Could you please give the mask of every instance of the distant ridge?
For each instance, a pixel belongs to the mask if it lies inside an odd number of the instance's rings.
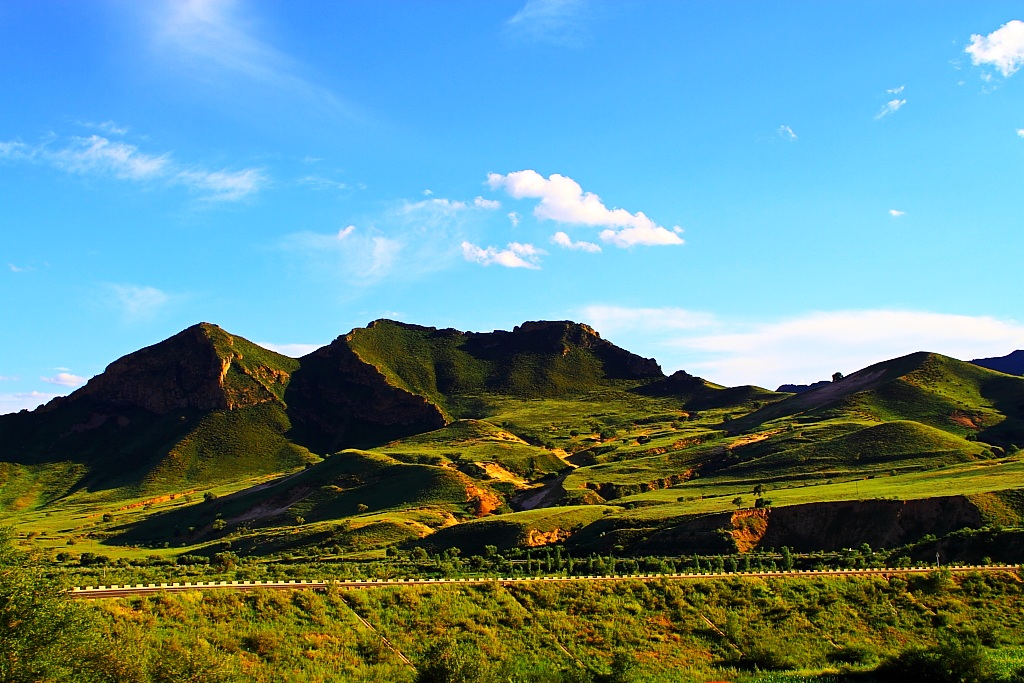
[[[802,393],[832,383],[828,380],[823,380],[809,384],[784,384],[779,386],[776,390],[777,392],[794,393]]]
[[[989,369],[1008,374],[1017,375],[1024,375],[1024,350],[1016,350],[1005,356],[977,359],[970,361],[972,364]]]

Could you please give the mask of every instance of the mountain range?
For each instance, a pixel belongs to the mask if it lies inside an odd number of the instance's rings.
[[[890,545],[992,524],[1019,524],[1024,513],[1024,470],[1017,454],[1024,441],[1024,378],[989,368],[1016,370],[1023,353],[971,363],[923,352],[881,362],[840,379],[778,393],[751,386],[725,388],[681,371],[667,377],[655,361],[616,347],[587,326],[567,321],[526,322],[510,331],[477,333],[377,320],[299,359],[283,356],[205,322],[115,361],[82,388],[30,412],[0,416],[0,516],[19,524],[42,515],[70,515],[85,509],[136,510],[114,516],[86,535],[99,544],[139,547],[213,548],[228,538],[246,552],[269,552],[284,546],[328,543],[353,550],[422,544],[432,548],[565,544],[581,551],[674,552],[779,546],[829,549],[863,541]]]

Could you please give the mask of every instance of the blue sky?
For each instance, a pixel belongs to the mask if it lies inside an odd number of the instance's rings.
[[[0,314],[0,413],[29,407],[74,389],[113,360],[200,321],[297,355],[379,317],[470,330],[508,329],[524,320],[571,319],[589,323],[616,344],[723,384],[808,382],[923,348],[967,359],[1024,349],[1024,320],[1017,286],[1024,207],[1024,13],[1017,2],[667,2],[580,0],[424,2],[83,1],[0,3]]]

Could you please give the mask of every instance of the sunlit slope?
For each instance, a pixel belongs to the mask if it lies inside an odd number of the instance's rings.
[[[972,436],[995,445],[1006,446],[1024,430],[1024,378],[1009,376],[938,354],[921,352],[870,366],[831,384],[804,392],[765,407],[730,422],[726,427],[730,432],[739,433],[782,418],[799,418],[803,420],[818,420],[834,418],[867,421],[911,420],[965,437]]]
[[[119,359],[82,388],[35,411],[0,416],[0,460],[38,468],[53,464],[75,473],[73,481],[60,484],[66,492],[123,489],[127,492],[158,492],[228,480],[247,474],[279,472],[317,459],[303,448],[292,446],[285,434],[291,428],[282,398],[298,363],[205,323],[191,327],[162,342]]]
[[[475,481],[451,467],[404,463],[382,454],[356,450],[346,450],[333,455],[293,475],[227,496],[152,517],[123,530],[114,539],[119,543],[158,543],[169,537],[199,544],[219,538],[243,528],[259,534],[280,529],[305,534],[342,524],[343,530],[371,524],[408,522],[410,512],[421,511],[434,520],[435,526],[487,514],[503,503],[503,499],[485,485]],[[419,522],[420,535],[432,530]]]
[[[488,480],[494,479],[521,483],[525,479],[565,469],[568,465],[556,451],[529,444],[519,437],[488,422],[479,420],[459,420],[441,429],[403,439],[381,446],[377,450],[402,461],[432,464],[452,463],[471,476]]]
[[[581,392],[598,387],[606,380],[655,379],[663,376],[657,362],[637,356],[604,340],[590,327],[566,321],[525,323],[511,331],[475,333],[410,325],[381,319],[364,328],[355,330],[347,337],[351,348],[365,361],[374,365],[395,385],[427,397],[449,410],[458,407],[458,397],[466,394],[495,393],[527,397],[551,397]]]

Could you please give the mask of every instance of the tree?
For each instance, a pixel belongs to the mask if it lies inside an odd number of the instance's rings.
[[[81,603],[74,602],[61,585],[45,578],[40,569],[31,565],[28,557],[13,546],[11,528],[0,528],[0,681],[59,681],[82,682],[116,681],[120,679],[113,646],[106,642],[94,613]]]
[[[837,372],[832,375],[832,380],[833,382],[837,382],[841,381],[844,377],[844,376],[841,372]]]
[[[742,506],[743,504],[743,499],[741,496],[737,496],[732,500],[732,504],[738,508]]]
[[[764,485],[759,483],[753,489],[753,493],[758,496],[762,495],[764,493],[765,489]]]

